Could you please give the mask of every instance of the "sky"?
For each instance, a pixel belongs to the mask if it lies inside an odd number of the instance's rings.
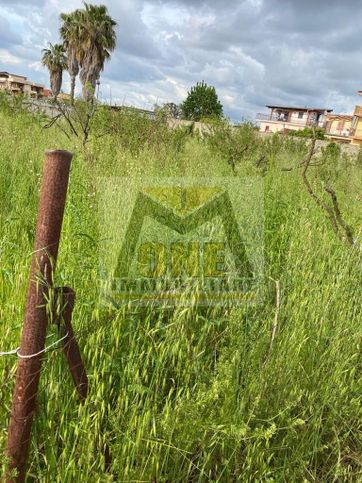
[[[215,86],[226,115],[235,122],[245,119],[254,120],[257,112],[267,112],[265,104],[312,107],[333,109],[337,113],[351,113],[360,100],[356,92],[362,88],[362,4],[356,0],[102,0],[117,23],[117,47],[102,73],[99,96],[104,102],[131,105],[148,109],[166,102],[181,103],[192,85],[201,80]],[[59,42],[59,13],[72,11],[83,4],[77,0],[0,0],[0,69],[27,76],[32,80],[49,85],[48,71],[40,64],[41,51],[49,42]],[[64,72],[63,90],[69,93],[69,75]]]

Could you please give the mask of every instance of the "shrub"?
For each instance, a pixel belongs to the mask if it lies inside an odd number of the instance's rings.
[[[237,163],[238,163],[250,153],[255,151],[258,145],[258,135],[251,123],[245,123],[236,127],[232,127],[228,122],[219,122],[212,125],[211,133],[207,137],[210,147],[221,155],[221,157],[225,159],[235,173]]]
[[[290,131],[289,130],[288,135],[298,137],[309,138],[313,139],[314,137],[317,139],[321,140],[325,139],[325,131],[323,128],[319,127],[311,128],[313,127],[305,127],[304,129],[296,131]]]

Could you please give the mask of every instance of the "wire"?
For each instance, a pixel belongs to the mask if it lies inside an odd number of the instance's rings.
[[[64,340],[69,336],[69,332],[68,331],[65,335],[40,351],[36,353],[27,355],[23,355],[19,353],[20,347],[17,348],[9,351],[4,352],[0,352],[0,356],[15,355],[22,359],[30,359],[42,354],[48,351],[55,346],[60,342]]]
[[[0,352],[0,357],[3,356],[12,355],[16,355],[19,349],[20,349],[18,346],[18,348],[5,352]]]

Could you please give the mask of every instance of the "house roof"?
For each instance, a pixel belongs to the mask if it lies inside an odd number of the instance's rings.
[[[27,77],[22,75],[10,73],[6,71],[0,71],[0,77],[5,77],[9,78],[10,77],[15,77],[20,79],[20,78],[24,80],[25,82],[27,79]]]
[[[303,107],[295,107],[285,106],[271,105],[267,105],[265,106],[271,109],[277,109],[293,111],[314,112],[324,113],[325,112],[331,112],[334,110],[332,109],[319,108]]]
[[[340,114],[329,114],[325,117],[329,120],[352,120],[353,116],[352,115]]]

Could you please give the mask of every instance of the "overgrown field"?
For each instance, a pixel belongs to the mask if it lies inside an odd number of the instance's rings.
[[[187,131],[168,131],[162,122],[153,122],[128,113],[98,112],[86,145],[73,135],[68,138],[56,125],[44,130],[44,121],[2,105],[0,119],[0,352],[17,347],[25,302],[44,149],[67,149],[75,151],[57,269],[57,284],[71,286],[77,291],[74,325],[89,375],[90,393],[86,403],[80,407],[61,350],[52,351],[45,355],[29,460],[28,481],[58,482],[233,482],[306,482],[361,481],[362,477],[362,250],[362,197],[362,163],[360,157],[348,158],[332,146],[316,154],[307,176],[315,192],[331,205],[325,184],[335,189],[342,215],[353,229],[354,248],[337,238],[326,215],[306,190],[299,164],[309,152],[306,142],[275,136],[262,141],[249,125],[233,132],[224,127],[217,128],[214,136],[201,139]],[[100,305],[97,284],[99,262],[98,187],[99,176],[158,177],[260,176],[264,187],[264,258],[265,262],[264,297],[261,304],[224,308],[177,307],[173,310],[114,308],[105,309]],[[4,449],[17,357],[0,357],[0,455]],[[280,286],[280,308],[276,303],[276,281]],[[54,341],[58,336],[55,329],[49,329]],[[271,344],[274,323],[278,328]]]

